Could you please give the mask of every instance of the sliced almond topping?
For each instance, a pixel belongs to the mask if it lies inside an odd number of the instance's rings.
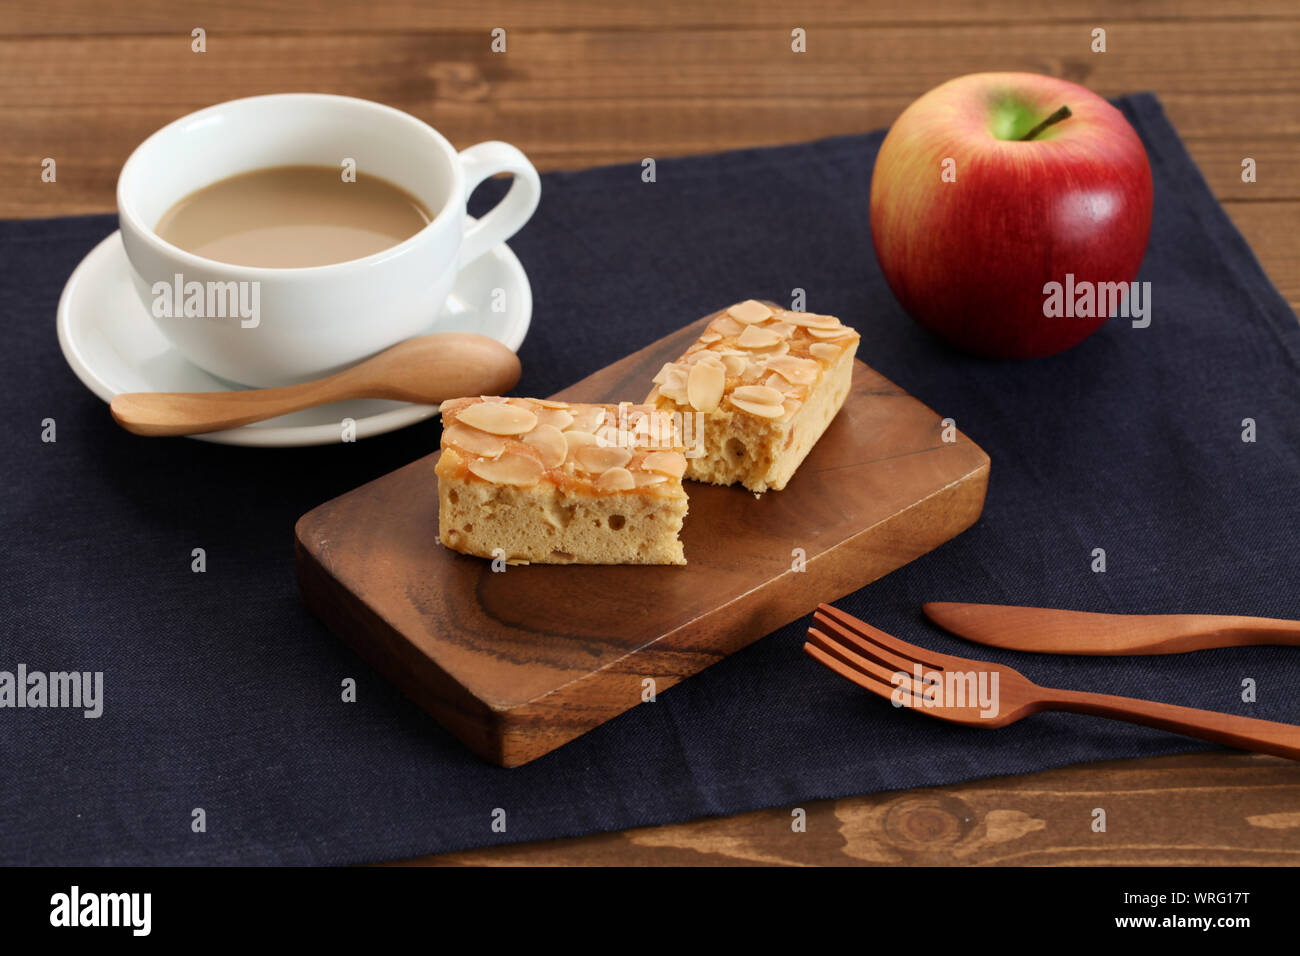
[[[649,404],[655,404],[660,394],[660,387],[657,385],[652,388],[645,401]]]
[[[647,415],[641,417],[636,421],[633,431],[633,446],[638,448],[658,444],[659,437],[658,432],[661,428],[658,422],[658,418]]]
[[[577,463],[589,472],[600,474],[614,468],[620,468],[629,462],[633,454],[627,447],[609,446],[603,446],[596,444],[591,444],[577,449],[574,456]]]
[[[726,374],[730,377],[736,377],[741,375],[749,364],[749,360],[745,356],[741,355],[730,354],[723,356],[722,360]]]
[[[763,383],[764,386],[780,391],[789,383],[776,372],[771,372]]]
[[[687,394],[692,407],[701,412],[711,412],[716,409],[722,397],[725,385],[726,372],[720,360],[719,364],[699,363],[693,366],[687,384]]]
[[[604,492],[632,490],[635,486],[635,480],[631,472],[619,465],[608,469],[601,473],[594,485],[596,490]]]
[[[562,431],[574,422],[573,416],[567,410],[545,407],[537,409],[536,414],[539,426],[544,425],[549,425]]]
[[[663,384],[670,373],[676,366],[672,363],[665,363],[651,381],[655,384]]]
[[[829,363],[836,361],[840,356],[842,352],[842,347],[828,342],[815,342],[809,348],[810,354],[817,359]]]
[[[801,407],[803,402],[797,399],[787,398],[783,404],[783,413],[780,417],[783,419],[791,418]]]
[[[687,364],[688,368],[692,368],[698,364],[707,364],[722,365],[722,356],[718,353],[711,350],[704,350],[699,352],[690,354],[683,359]]]
[[[527,487],[537,484],[543,476],[543,466],[535,457],[512,451],[495,460],[471,460],[467,467],[470,472],[487,481],[497,484]]]
[[[798,326],[813,327],[832,327],[840,325],[839,320],[833,316],[796,312],[790,312],[783,315],[783,320]]]
[[[784,397],[782,392],[774,388],[763,385],[749,385],[737,387],[732,394],[732,397],[750,403],[757,404],[780,405]]]
[[[787,355],[770,358],[765,364],[767,368],[780,374],[784,379],[792,384],[801,385],[813,384],[822,370],[818,362]]]
[[[760,302],[751,299],[732,306],[727,310],[727,314],[739,321],[746,324],[751,324],[761,322],[771,317],[773,313],[769,307]]]
[[[820,339],[836,339],[850,336],[854,334],[853,330],[847,327],[840,326],[826,328],[816,327],[809,327],[808,332],[813,336]]]
[[[732,336],[739,335],[745,327],[744,325],[728,315],[723,315],[712,322],[708,328],[724,336]]]
[[[763,371],[762,366],[752,361],[748,361],[739,376],[741,383],[748,384],[756,383],[762,377]]]
[[[665,412],[657,412],[647,417],[647,431],[644,444],[656,447],[672,446],[676,444],[677,434],[673,415]]]
[[[571,458],[575,456],[578,449],[589,446],[596,446],[596,439],[595,435],[589,432],[570,429],[564,432],[569,456]]]
[[[671,388],[685,384],[687,375],[689,371],[689,366],[677,365],[675,364],[669,367],[664,380],[661,384]]]
[[[571,413],[574,419],[569,428],[574,430],[586,432],[594,432],[605,419],[608,410],[601,406],[588,406],[572,409]]]
[[[470,454],[487,458],[497,458],[504,452],[506,443],[503,438],[459,423],[455,423],[444,429],[442,439],[444,445],[451,445]]]
[[[684,474],[687,464],[685,456],[679,452],[673,451],[659,451],[646,455],[640,465],[645,470],[679,478]]]
[[[738,398],[733,394],[729,399],[736,408],[762,418],[772,419],[780,417],[785,413],[781,404],[767,404],[751,402]]]
[[[703,333],[699,338],[699,342],[706,344],[711,344],[722,339],[723,336],[718,332],[709,330]]]
[[[595,432],[596,444],[603,447],[624,446],[631,444],[634,436],[620,428],[617,422],[613,424],[603,426]]]
[[[668,476],[660,473],[643,471],[632,472],[636,488],[655,485],[663,483],[668,480]]]
[[[747,349],[761,349],[775,346],[781,342],[781,337],[770,330],[753,326],[747,326],[738,338],[737,343],[740,347]]]
[[[686,392],[687,378],[685,374],[679,372],[670,377],[668,381],[658,387],[661,394],[670,398],[674,401],[680,403],[686,403]]]
[[[558,427],[548,424],[541,424],[524,436],[523,441],[537,449],[543,466],[547,468],[556,468],[566,460],[568,446],[566,436]]]
[[[492,404],[484,402],[468,406],[457,415],[458,421],[494,435],[520,435],[529,431],[537,425],[538,419],[534,413],[520,406],[504,404]]]
[[[566,409],[571,407],[570,403],[561,401],[541,399],[532,399],[537,404],[547,408]]]

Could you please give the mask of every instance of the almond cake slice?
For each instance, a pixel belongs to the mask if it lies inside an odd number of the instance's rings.
[[[681,481],[687,463],[672,416],[642,404],[579,404],[527,398],[478,397],[453,399],[442,403],[443,429],[440,458],[437,464],[440,541],[451,550],[487,558],[504,557],[507,563],[686,564],[679,535],[689,503]]]
[[[684,425],[693,411],[701,414],[703,455],[688,458],[686,479],[721,485],[739,483],[755,493],[783,488],[842,406],[850,389],[854,358],[860,338],[857,332],[832,316],[786,311],[749,299],[719,313],[679,360],[663,365],[645,402],[662,410],[680,414]]]

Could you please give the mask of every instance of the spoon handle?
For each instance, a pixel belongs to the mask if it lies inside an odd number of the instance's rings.
[[[360,396],[324,380],[274,388],[202,393],[122,393],[113,398],[110,408],[114,418],[126,431],[145,436],[178,436],[204,433],[242,426],[317,405]]]
[[[451,332],[430,334],[406,340],[354,366],[319,380],[272,388],[192,393],[122,393],[111,401],[112,416],[125,430],[145,436],[184,436],[234,428],[306,408],[349,399],[374,398],[433,405],[461,395],[504,394],[519,381],[521,369],[518,357],[504,343],[477,333]]]

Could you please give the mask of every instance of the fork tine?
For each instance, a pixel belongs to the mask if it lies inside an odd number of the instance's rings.
[[[814,627],[810,627],[807,633],[808,641],[841,660],[846,664],[866,673],[878,680],[892,685],[893,676],[897,672],[886,667],[880,662],[862,655],[835,638]]]
[[[865,657],[814,627],[808,629],[808,643],[830,655],[845,665],[891,688],[900,687],[904,693],[911,694],[923,693],[926,687],[916,688],[910,671],[891,670],[875,660]],[[904,679],[900,682],[895,683],[895,676],[900,673],[904,674]]]
[[[901,640],[833,606],[822,603],[814,614],[814,619],[819,614],[829,621],[833,621],[849,632],[888,649],[912,662],[918,662],[934,670],[967,669],[973,664],[978,665],[979,661],[973,661],[925,649]]]
[[[847,644],[857,649],[860,653],[877,661],[882,665],[896,671],[901,671],[910,675],[915,665],[924,663],[914,658],[898,654],[884,644],[874,640],[874,635],[862,634],[861,629],[847,627],[819,611],[814,614],[814,622],[835,634],[840,643]]]
[[[962,725],[987,729],[1004,725],[1024,715],[1025,707],[1016,708],[1000,722],[989,719],[998,716],[998,706],[986,714],[983,689],[962,692],[959,688],[944,694],[944,677],[934,671],[924,674],[919,682],[913,675],[912,667],[921,667],[920,662],[911,662],[890,673],[889,660],[904,661],[887,649],[874,645],[822,614],[816,621],[830,629],[836,636],[832,637],[812,626],[808,630],[808,640],[804,645],[805,652],[838,674],[879,696],[887,698],[897,707],[916,708],[934,718]],[[866,646],[866,657],[847,645],[844,640],[856,647]],[[1015,672],[1009,673],[1021,681],[1022,691],[1027,681]],[[976,675],[962,675],[954,668],[948,674],[968,678]],[[998,696],[997,685],[993,685],[992,697],[995,704]],[[972,701],[970,697],[972,691],[979,696]]]
[[[810,641],[803,644],[803,651],[831,670],[861,687],[887,700],[891,700],[895,688],[884,684],[867,674],[844,662]]]

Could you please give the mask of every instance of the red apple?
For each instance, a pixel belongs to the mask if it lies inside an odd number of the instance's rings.
[[[1135,279],[1149,238],[1153,186],[1147,157],[1138,136],[1116,108],[1081,86],[1048,76],[1013,73],[986,73],[961,76],[933,89],[912,103],[891,127],[879,151],[871,183],[870,224],[876,254],[889,285],[904,308],[915,320],[967,352],[1002,358],[1029,358],[1057,353],[1079,343],[1104,323],[1107,316],[1045,315],[1046,286],[1051,283],[1126,283]]]

